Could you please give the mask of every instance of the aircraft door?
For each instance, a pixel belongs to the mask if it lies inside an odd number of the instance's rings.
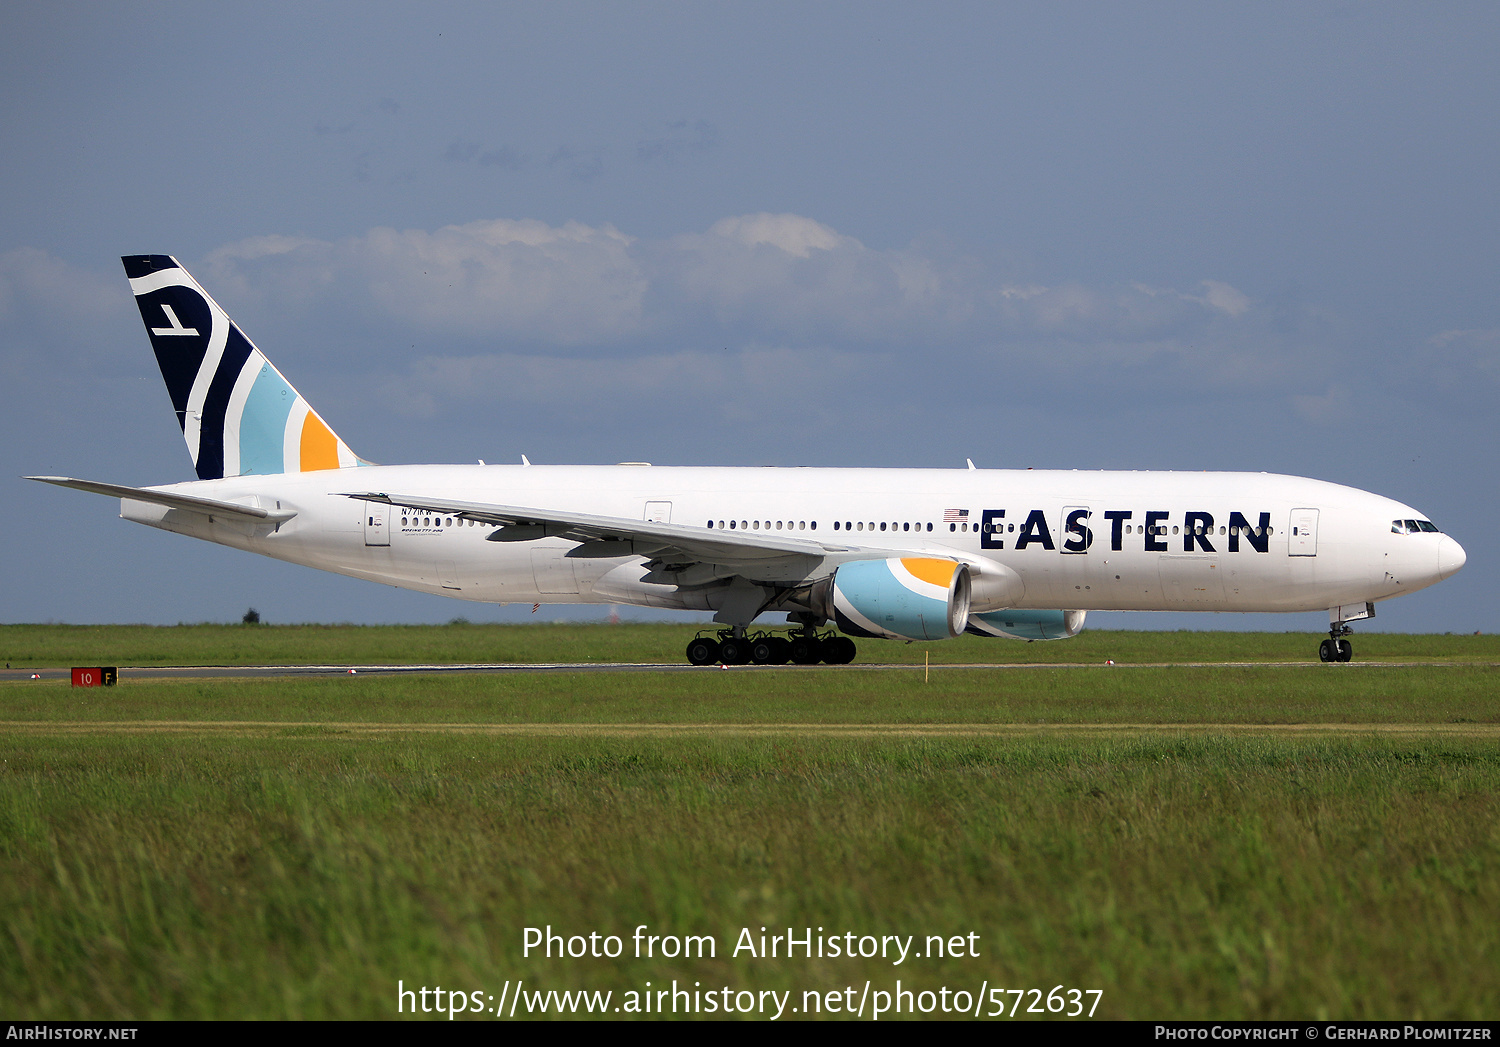
[[[1073,606],[1088,607],[1092,599],[1092,576],[1095,569],[1094,557],[1088,555],[1095,539],[1093,514],[1088,506],[1069,505],[1062,508],[1057,527],[1057,550],[1060,556],[1054,562],[1050,557],[1045,572],[1050,578],[1051,598],[1068,602]],[[1032,583],[1028,580],[1027,587],[1030,594]]]
[[[389,546],[389,515],[391,508],[389,504],[365,501],[364,506],[364,545],[369,546]]]
[[[531,550],[532,571],[537,592],[544,595],[579,595],[579,587],[574,568],[576,560],[565,557],[562,548],[544,548]]]
[[[1092,523],[1092,514],[1087,506],[1065,506],[1062,510],[1059,540],[1059,552],[1066,554],[1082,554],[1088,552],[1093,542]]]
[[[643,521],[669,523],[671,522],[672,501],[646,501],[643,516]]]
[[[1317,534],[1319,510],[1315,508],[1298,508],[1292,510],[1288,532],[1288,548],[1290,556],[1315,556],[1317,551]]]

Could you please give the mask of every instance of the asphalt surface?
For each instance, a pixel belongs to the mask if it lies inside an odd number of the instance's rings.
[[[693,666],[684,662],[658,663],[480,663],[466,664],[242,666],[117,666],[119,679],[187,679],[305,677],[351,675],[593,673],[632,672],[704,672],[849,671],[916,672],[961,669],[972,670],[1085,669],[1113,663],[991,663],[957,664],[857,663],[847,666]],[[1195,667],[1347,670],[1363,668],[1428,666],[1437,667],[1461,665],[1495,667],[1490,663],[1419,661],[1361,661],[1326,665],[1310,660],[1306,662],[1235,662],[1119,663],[1115,668]],[[0,670],[0,680],[71,680],[71,667],[11,667]]]

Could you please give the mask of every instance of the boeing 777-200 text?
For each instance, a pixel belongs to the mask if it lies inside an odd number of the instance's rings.
[[[1080,632],[1087,610],[1329,611],[1330,629],[1318,652],[1325,662],[1351,659],[1350,622],[1374,616],[1374,603],[1434,584],[1465,564],[1464,550],[1417,511],[1385,497],[1319,480],[1255,473],[739,468],[489,465],[376,466],[357,457],[183,268],[168,255],[125,256],[124,266],[197,472],[197,481],[141,489],[54,476],[33,479],[120,498],[125,519],[323,570],[459,599],[497,603],[609,603],[712,612],[719,632],[696,638],[686,651],[692,663],[848,663],[856,654],[851,636],[930,642],[969,633],[1026,639],[1066,638]],[[757,617],[785,612],[789,634],[749,631]]]

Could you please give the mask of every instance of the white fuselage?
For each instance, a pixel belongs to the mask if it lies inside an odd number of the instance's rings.
[[[1277,611],[1325,609],[1381,600],[1429,586],[1459,569],[1465,556],[1456,542],[1438,532],[1394,533],[1393,524],[1422,514],[1389,498],[1317,480],[1270,474],[1226,473],[473,465],[368,467],[202,481],[156,488],[297,513],[280,525],[221,518],[125,499],[122,517],[322,570],[466,600],[500,603],[619,603],[678,609],[717,609],[724,589],[709,585],[686,587],[642,581],[644,557],[568,557],[579,543],[559,538],[506,542],[488,541],[496,526],[347,497],[350,492],[399,491],[411,496],[534,507],[816,541],[827,556],[800,560],[794,574],[750,580],[785,587],[825,577],[850,547],[962,560],[978,567],[1000,564],[1019,576],[1025,591],[1013,592],[1006,605],[1038,609]]]

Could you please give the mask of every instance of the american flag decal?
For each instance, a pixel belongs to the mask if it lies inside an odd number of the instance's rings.
[[[965,509],[945,509],[943,517],[943,522],[953,523],[958,522],[966,522],[968,518],[969,510]]]

